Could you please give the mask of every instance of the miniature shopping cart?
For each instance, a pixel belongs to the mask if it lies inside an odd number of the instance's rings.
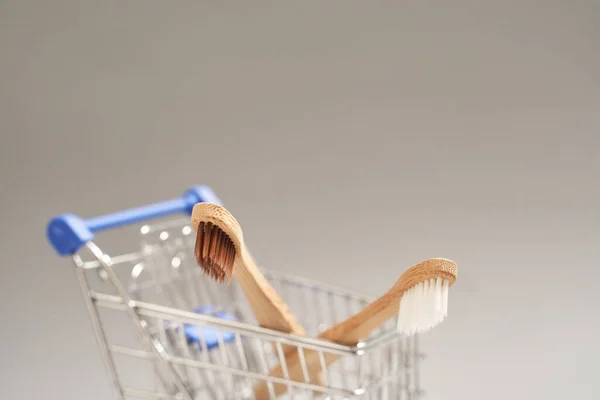
[[[391,399],[414,400],[420,395],[418,365],[423,355],[418,352],[417,336],[403,337],[395,331],[396,321],[392,319],[365,341],[353,346],[344,346],[314,338],[323,330],[357,312],[370,302],[371,298],[339,288],[267,270],[262,271],[307,330],[307,337],[303,337],[261,328],[257,324],[241,290],[234,281],[229,285],[218,284],[204,274],[196,264],[193,252],[196,237],[186,217],[197,202],[221,203],[209,187],[200,186],[189,189],[181,198],[85,220],[71,214],[59,215],[48,224],[48,238],[59,255],[71,257],[106,369],[118,399],[172,399],[176,400],[223,399],[253,399],[253,386],[262,381],[267,383],[271,398],[275,398],[273,384],[285,384],[288,390],[278,398],[287,399]],[[328,352],[342,357],[329,367],[322,361],[322,383],[311,382],[306,372],[304,382],[292,380],[286,374],[282,347],[294,346],[302,363],[304,350],[316,350],[323,361]],[[138,224],[132,235],[141,245],[114,253],[105,252],[95,241],[94,233],[117,228],[120,234]],[[280,363],[284,364],[283,377],[270,376],[268,371]],[[123,239],[111,243],[116,248],[123,246]]]

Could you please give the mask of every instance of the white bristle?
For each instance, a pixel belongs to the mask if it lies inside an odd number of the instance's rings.
[[[401,298],[397,326],[398,331],[407,336],[426,331],[432,328],[442,322],[448,314],[448,302],[449,280],[436,277],[417,284],[406,291]]]

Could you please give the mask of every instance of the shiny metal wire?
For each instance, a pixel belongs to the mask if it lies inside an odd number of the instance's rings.
[[[272,397],[274,384],[287,384],[288,390],[280,399],[346,399],[355,398],[416,400],[422,392],[419,386],[419,362],[423,356],[419,351],[417,337],[405,338],[395,332],[396,321],[392,320],[366,340],[355,346],[345,346],[316,339],[318,333],[358,311],[373,299],[361,294],[295,276],[264,270],[264,274],[298,317],[307,331],[306,337],[286,334],[258,327],[238,284],[221,285],[204,276],[193,259],[194,234],[185,219],[141,227],[141,248],[134,252],[110,257],[93,242],[87,244],[88,260],[81,253],[74,256],[77,275],[106,368],[118,399],[167,399],[182,400],[211,399],[253,399],[252,387],[261,380],[267,382]],[[282,378],[269,376],[269,370],[284,361],[282,345],[295,346],[299,352],[305,380],[291,381],[285,367]],[[310,381],[306,369],[304,351],[318,351],[325,387]],[[190,341],[184,333],[184,327],[213,328],[218,338],[215,348],[209,348],[202,334],[198,343]],[[329,366],[324,363],[328,353],[340,355],[340,359]],[[195,313],[196,308],[211,305],[212,314]],[[236,320],[221,319],[217,316],[219,312],[230,313]]]

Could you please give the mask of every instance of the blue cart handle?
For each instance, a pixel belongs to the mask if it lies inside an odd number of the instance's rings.
[[[178,198],[110,214],[91,218],[85,220],[73,214],[62,214],[51,219],[47,226],[47,238],[60,256],[74,255],[79,249],[94,238],[94,233],[135,223],[178,213],[191,214],[193,206],[200,202],[209,202],[221,204],[214,192],[207,186],[196,186],[187,190],[182,196]]]

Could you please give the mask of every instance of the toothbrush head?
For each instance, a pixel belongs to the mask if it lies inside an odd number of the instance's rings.
[[[233,216],[223,207],[214,203],[200,202],[193,207],[191,220],[192,226],[196,232],[195,257],[198,264],[206,274],[221,283],[230,282],[233,272],[235,257],[240,254],[243,238],[241,228]]]
[[[396,285],[402,292],[400,301],[397,328],[399,332],[407,336],[428,331],[443,321],[448,316],[448,299],[449,289],[455,282],[457,275],[457,265],[453,261],[441,258],[433,258],[416,265],[407,270],[398,281]]]

